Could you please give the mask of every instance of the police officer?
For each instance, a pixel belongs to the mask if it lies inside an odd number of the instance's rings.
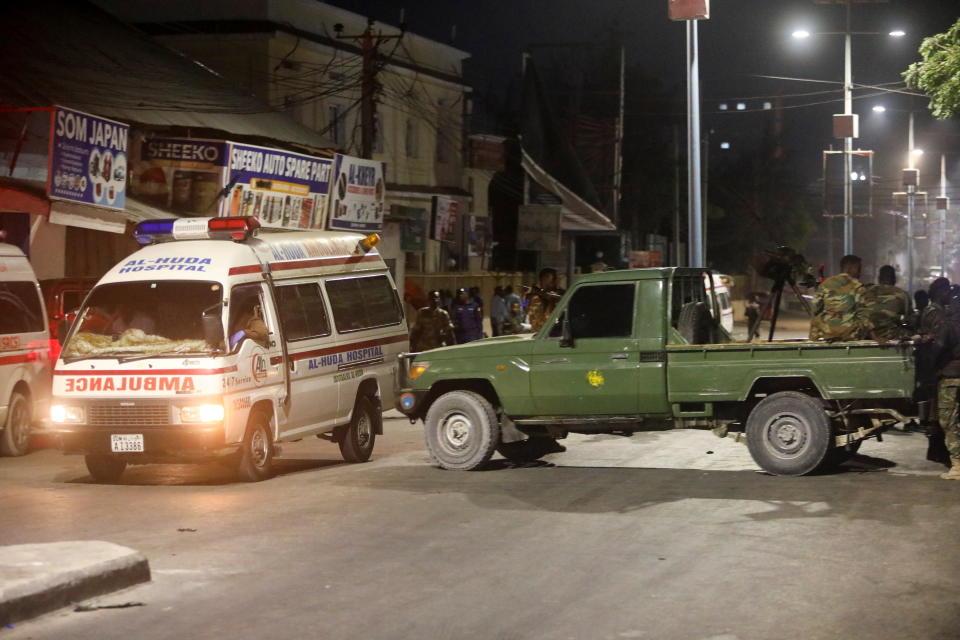
[[[482,309],[472,297],[467,289],[462,287],[457,290],[457,294],[452,306],[451,315],[457,342],[462,344],[483,338],[482,321]]]
[[[452,345],[456,343],[450,317],[446,310],[440,308],[441,296],[440,291],[432,291],[428,293],[429,306],[421,308],[418,312],[415,324],[411,332],[411,348],[417,351],[424,351],[447,345]]]
[[[840,261],[841,272],[824,280],[818,288],[814,300],[814,317],[811,322],[810,339],[830,341],[867,339],[872,329],[864,307],[863,294],[864,289],[859,280],[862,267],[862,260],[856,255],[846,255]]]
[[[873,336],[878,340],[885,341],[899,339],[902,335],[901,325],[903,320],[909,318],[911,313],[910,304],[910,298],[906,291],[895,286],[896,282],[896,273],[894,267],[890,265],[885,265],[880,268],[878,273],[877,284],[866,287],[863,296],[868,318],[873,328]]]

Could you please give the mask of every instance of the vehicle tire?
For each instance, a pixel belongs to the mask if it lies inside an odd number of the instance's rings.
[[[682,306],[678,319],[677,330],[689,344],[707,344],[711,342],[711,333],[712,317],[705,303],[701,302],[689,302]]]
[[[127,462],[121,458],[114,456],[103,454],[89,454],[85,456],[85,463],[89,473],[96,482],[103,483],[114,483],[118,481],[127,466]]]
[[[468,391],[452,391],[442,395],[433,402],[424,419],[426,443],[431,456],[441,468],[453,470],[475,470],[488,462],[500,441],[500,426],[493,406],[481,395]]]
[[[0,434],[0,455],[9,456],[21,456],[27,452],[29,445],[32,417],[32,406],[28,397],[19,391],[14,391],[11,395],[6,423],[3,430]]]
[[[854,457],[858,452],[863,440],[859,440],[851,444],[841,447],[834,447],[828,452],[823,466],[838,466]]]
[[[764,399],[751,411],[746,424],[747,444],[754,461],[764,470],[774,475],[799,476],[813,472],[822,464],[831,448],[832,432],[830,421],[818,399],[796,391],[786,391],[773,394]]]
[[[273,465],[274,447],[272,441],[270,426],[270,418],[265,414],[259,411],[251,414],[245,436],[240,450],[237,454],[235,470],[239,480],[246,482],[257,482],[267,479],[273,475]]]
[[[345,461],[352,463],[360,463],[368,461],[372,453],[375,444],[377,420],[382,419],[376,412],[373,404],[367,396],[359,396],[356,402],[351,421],[343,432],[339,442],[340,451]]]
[[[533,462],[549,454],[565,451],[565,447],[561,446],[553,437],[531,437],[526,440],[508,443],[500,443],[495,450],[506,459],[516,464],[523,464]]]

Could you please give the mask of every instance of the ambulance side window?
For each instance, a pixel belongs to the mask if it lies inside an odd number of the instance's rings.
[[[43,317],[36,285],[30,281],[15,281],[11,282],[0,282],[0,334],[26,333],[43,331]]]
[[[367,276],[365,277],[345,278],[326,281],[326,288],[331,300],[331,305],[338,332],[342,333],[399,324],[402,319],[402,313],[398,297],[386,276]]]
[[[315,283],[301,283],[297,284],[277,286],[277,303],[280,313],[281,323],[286,341],[293,341],[330,335],[330,325],[319,284]]]

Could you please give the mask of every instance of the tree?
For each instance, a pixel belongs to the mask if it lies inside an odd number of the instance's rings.
[[[923,39],[919,51],[923,59],[910,65],[902,75],[911,88],[922,90],[930,99],[930,107],[934,116],[943,119],[960,116],[960,19],[946,32]]]

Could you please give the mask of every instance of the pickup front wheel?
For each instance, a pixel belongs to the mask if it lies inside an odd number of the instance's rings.
[[[500,441],[500,428],[493,405],[481,395],[468,391],[452,391],[442,395],[430,406],[425,419],[425,434],[427,446],[432,457],[441,468],[454,470],[474,470],[488,462]]]
[[[802,393],[791,391],[783,391],[769,396],[756,405],[749,415],[746,426],[748,448],[755,462],[764,470],[775,475],[796,476],[811,473],[823,463],[831,447],[831,428],[830,421],[819,400]]]

